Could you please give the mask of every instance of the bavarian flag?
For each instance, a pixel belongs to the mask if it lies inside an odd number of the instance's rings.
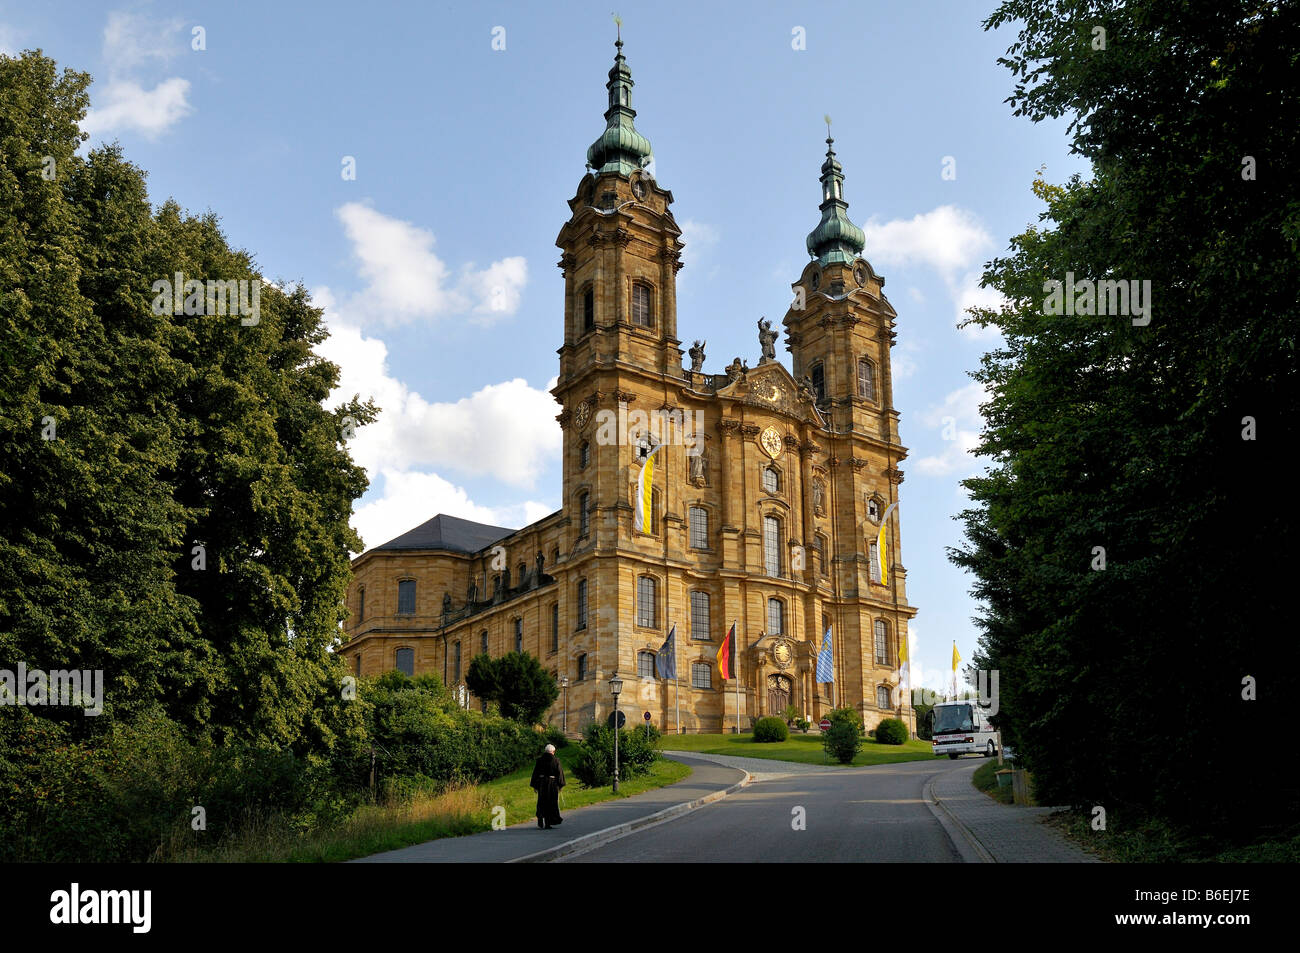
[[[653,525],[651,517],[654,468],[654,456],[662,445],[651,448],[638,446],[637,453],[638,459],[644,460],[637,480],[634,519],[634,530],[638,532],[649,532],[649,527]]]
[[[882,518],[878,535],[877,555],[879,562],[879,573],[881,585],[888,585],[887,568],[888,564],[887,545],[887,533],[888,519],[899,503],[895,502],[889,505]]]
[[[726,680],[735,677],[735,622],[724,639],[717,655],[717,663],[722,679]]]

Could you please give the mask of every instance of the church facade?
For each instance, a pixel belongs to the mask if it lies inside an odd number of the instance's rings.
[[[752,367],[737,357],[719,373],[706,372],[704,345],[697,341],[684,356],[677,330],[675,284],[684,243],[670,207],[674,198],[646,172],[651,145],[633,126],[632,83],[620,40],[608,81],[607,129],[587,151],[588,166],[557,239],[564,284],[563,340],[555,395],[563,434],[562,509],[518,531],[441,515],[354,559],[342,656],[357,675],[435,672],[465,700],[464,675],[474,654],[530,651],[566,685],[546,720],[573,731],[613,710],[608,678],[623,678],[619,707],[638,725],[645,711],[666,732],[748,729],[752,718],[794,709],[816,721],[833,707],[854,707],[868,728],[889,715],[913,721],[899,681],[899,650],[916,609],[907,603],[897,503],[906,449],[900,445],[890,368],[896,314],[883,293],[884,282],[862,256],[866,237],[847,217],[842,170],[828,135],[819,223],[807,239],[810,261],[797,277],[783,324],[790,369],[775,358],[776,330],[759,320],[760,356]],[[653,657],[675,626],[676,680],[658,679]],[[718,649],[735,624],[736,678],[722,679]],[[650,448],[655,448],[653,478],[639,515],[637,478]],[[830,630],[834,680],[818,680],[818,653]],[[883,526],[885,559],[876,550]]]

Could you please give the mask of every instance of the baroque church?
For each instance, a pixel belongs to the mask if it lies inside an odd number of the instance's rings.
[[[783,324],[790,369],[775,358],[776,331],[759,321],[760,356],[753,367],[736,357],[721,373],[706,372],[704,346],[696,341],[685,367],[677,326],[675,284],[683,247],[669,192],[647,173],[651,144],[634,128],[633,83],[619,38],[607,85],[606,129],[587,151],[587,166],[557,239],[564,285],[564,324],[556,398],[563,435],[562,509],[519,530],[440,515],[355,558],[341,656],[356,675],[437,673],[468,707],[480,705],[463,687],[469,661],[478,653],[530,652],[565,686],[545,719],[572,732],[612,712],[611,676],[624,680],[618,706],[638,725],[645,711],[664,732],[749,729],[752,719],[788,709],[817,721],[833,707],[854,707],[868,729],[889,715],[914,722],[899,680],[899,649],[915,610],[907,601],[896,508],[906,449],[900,446],[890,367],[896,313],[882,292],[884,281],[862,256],[866,236],[847,216],[842,169],[828,134],[819,223],[806,239],[810,260],[796,280]],[[658,678],[654,656],[675,626],[676,680]],[[647,507],[638,514],[638,475],[648,445],[657,445]],[[724,680],[718,651],[735,624],[734,677]],[[830,630],[833,681],[819,681],[818,654]],[[685,422],[685,428],[641,428],[646,420]],[[884,518],[885,558],[876,552]],[[599,421],[627,421],[612,432]]]

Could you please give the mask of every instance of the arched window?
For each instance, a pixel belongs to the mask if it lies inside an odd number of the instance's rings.
[[[889,687],[885,685],[881,685],[877,687],[876,696],[876,706],[880,709],[889,709],[892,707],[890,698],[891,692]]]
[[[889,665],[888,627],[884,620],[876,620],[874,624],[874,643],[876,664],[883,665]]]
[[[875,401],[875,368],[871,361],[866,358],[859,358],[857,367],[858,396],[870,400]]]
[[[551,641],[550,652],[554,653],[558,652],[559,642],[559,618],[558,603],[552,603],[551,608]]]
[[[586,680],[588,674],[587,665],[587,656],[584,652],[583,654],[578,655],[576,662],[577,674],[577,681],[581,681]]]
[[[632,286],[632,304],[631,311],[632,325],[647,328],[653,327],[653,319],[651,307],[651,290],[648,285],[638,282]]]
[[[577,583],[577,595],[576,599],[577,615],[577,630],[584,630],[587,626],[587,579],[580,579]]]
[[[876,540],[869,541],[869,575],[870,581],[877,584],[881,583],[880,566],[878,544]]]
[[[819,403],[824,402],[826,395],[825,368],[823,362],[816,362],[811,369],[811,379],[817,402]]]
[[[711,614],[710,595],[707,591],[693,590],[690,594],[691,628],[691,640],[706,641],[711,641]]]
[[[559,551],[558,546],[552,548],[551,554],[551,558],[550,563],[553,567],[557,565],[559,561]]]
[[[518,563],[517,587],[524,587],[527,578],[528,567],[525,562]]]
[[[366,587],[362,585],[359,589],[358,608],[358,622],[363,621],[365,617],[365,607]]]
[[[398,614],[411,615],[415,614],[416,600],[416,580],[399,580],[398,587]]]
[[[767,624],[767,635],[780,635],[784,633],[784,603],[778,598],[772,597],[768,599]]]
[[[579,468],[584,469],[590,464],[590,444],[587,440],[580,445],[579,454]]]
[[[594,289],[589,284],[583,292],[583,333],[593,330],[595,326]]]
[[[712,689],[712,668],[708,663],[700,662],[693,662],[691,668],[691,684],[693,689]]]
[[[815,535],[814,548],[816,553],[817,569],[820,576],[828,576],[828,565],[827,561],[828,539],[824,534],[818,533]]]
[[[688,509],[689,537],[689,547],[700,549],[707,549],[709,545],[708,518],[708,512],[704,507],[693,506]]]
[[[590,528],[590,493],[584,492],[579,495],[579,537],[585,537],[589,534]]]
[[[659,514],[661,507],[661,491],[657,489],[652,489],[651,496],[651,503],[650,526],[649,531],[650,535],[657,536],[659,532]]]
[[[640,650],[637,654],[637,673],[640,678],[656,678],[655,665],[655,653],[647,650]]]
[[[779,518],[774,516],[765,516],[763,520],[763,544],[764,566],[767,576],[780,577],[782,570],[781,547],[781,522]]]
[[[480,635],[480,654],[488,654],[489,650],[489,638],[487,630],[483,630]]]
[[[637,626],[656,627],[657,589],[657,580],[651,576],[640,576],[637,580]]]
[[[764,491],[771,495],[777,494],[780,490],[780,474],[775,468],[770,466],[763,469],[762,482]]]
[[[523,638],[522,625],[522,618],[516,617],[514,620],[514,651],[520,654],[523,650],[522,640]]]
[[[414,677],[414,650],[411,648],[397,648],[395,655],[395,666],[397,670],[402,672],[409,677]]]

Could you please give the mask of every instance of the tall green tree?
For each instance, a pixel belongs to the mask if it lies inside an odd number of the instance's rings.
[[[478,698],[497,703],[505,717],[528,724],[536,724],[559,695],[559,688],[555,679],[534,656],[523,652],[511,652],[497,658],[482,653],[472,659],[466,674],[466,687]]]
[[[1275,775],[1268,736],[1277,726],[1296,646],[1286,637],[1287,589],[1296,564],[1297,522],[1286,476],[1297,438],[1296,340],[1300,278],[1300,96],[1293,81],[1300,56],[1300,5],[1249,0],[1007,0],[987,19],[986,29],[1018,22],[1018,36],[1002,60],[1018,81],[1008,102],[1031,121],[1068,116],[1073,150],[1092,161],[1092,178],[1033,185],[1046,206],[1042,223],[1011,239],[1010,253],[989,263],[984,281],[1007,297],[1005,308],[976,312],[973,321],[1001,330],[1004,344],[985,356],[974,377],[989,388],[980,452],[993,462],[986,475],[966,481],[973,505],[962,513],[966,543],[950,555],[973,574],[982,609],[980,666],[1001,670],[1000,727],[1034,772],[1039,796],[1052,803],[1118,807],[1132,817],[1149,813],[1203,832],[1244,837],[1295,817],[1296,783]],[[1126,315],[1050,314],[1048,281],[1065,281],[1068,271],[1077,279],[1151,282],[1150,324]]]

